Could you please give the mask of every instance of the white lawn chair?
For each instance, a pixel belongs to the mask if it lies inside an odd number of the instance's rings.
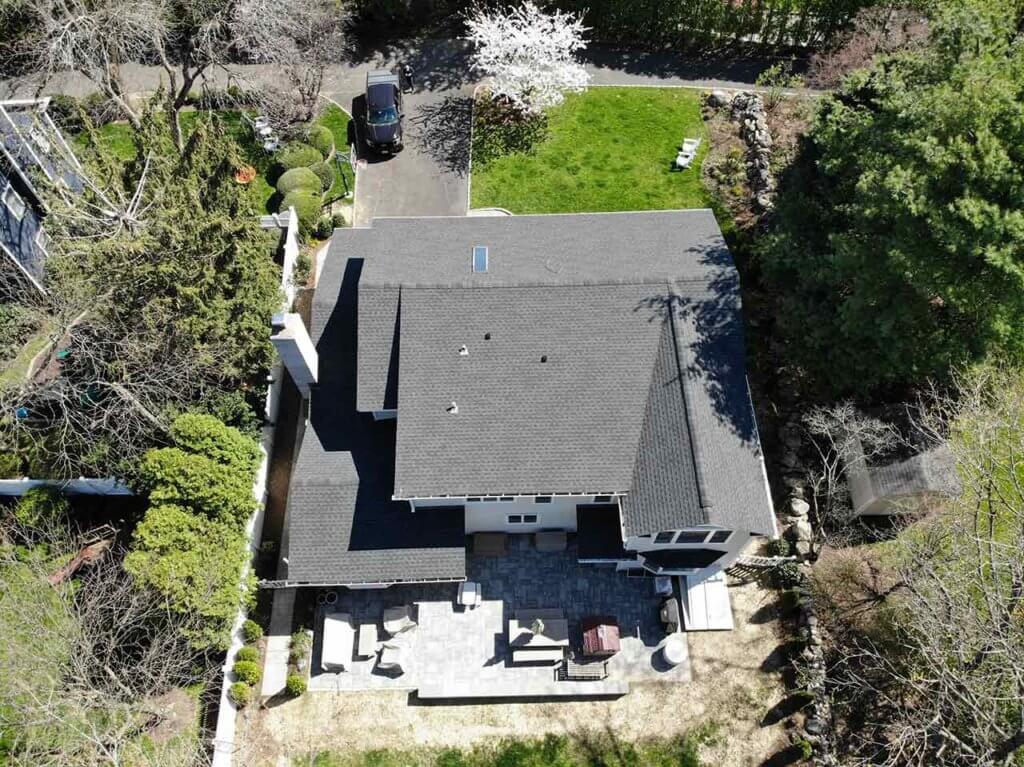
[[[404,673],[404,648],[400,645],[385,642],[382,647],[377,665],[382,670],[399,674]]]
[[[696,139],[687,138],[683,140],[681,148],[676,157],[674,164],[676,168],[680,170],[689,168],[696,156],[701,140]]]
[[[459,584],[458,590],[457,603],[470,609],[477,607],[482,603],[482,594],[479,583],[471,581],[465,581]]]

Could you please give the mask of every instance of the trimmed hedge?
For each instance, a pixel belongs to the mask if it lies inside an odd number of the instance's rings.
[[[278,162],[284,170],[289,170],[295,168],[308,167],[322,161],[323,157],[318,149],[308,144],[300,142],[296,142],[287,145],[283,148],[278,156]]]
[[[261,677],[261,672],[257,662],[240,660],[235,662],[231,671],[237,679],[251,685],[258,683]]]
[[[228,691],[228,697],[237,707],[241,708],[246,706],[252,701],[252,690],[250,686],[244,682],[235,682],[230,687]]]
[[[298,216],[299,228],[303,236],[308,236],[315,228],[320,215],[322,200],[321,193],[299,189],[291,192],[283,197],[279,208],[281,212],[287,211],[289,207],[294,207]]]
[[[318,178],[322,191],[326,192],[330,190],[334,183],[334,171],[330,164],[326,162],[321,162],[310,167],[310,169]]]
[[[308,129],[306,138],[310,145],[317,149],[324,159],[329,158],[335,146],[333,135],[329,128],[322,125],[313,125]]]
[[[235,660],[240,662],[242,661],[256,663],[259,659],[259,650],[255,647],[246,645],[239,649],[235,656]]]
[[[293,697],[298,697],[307,691],[307,682],[304,676],[297,674],[289,674],[286,680],[286,691]]]
[[[245,641],[249,643],[257,642],[263,635],[263,630],[260,625],[251,619],[247,619],[243,624],[242,629],[242,634]]]
[[[276,186],[277,191],[283,195],[287,195],[294,191],[303,190],[317,193],[321,192],[322,184],[319,174],[310,168],[301,167],[288,170],[279,177]]]

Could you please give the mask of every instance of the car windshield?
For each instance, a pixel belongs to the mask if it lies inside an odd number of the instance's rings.
[[[369,112],[368,123],[375,125],[381,125],[396,122],[398,118],[396,108],[391,106],[382,108],[371,108]]]

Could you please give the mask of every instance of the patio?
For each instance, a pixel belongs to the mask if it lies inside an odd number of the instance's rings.
[[[380,620],[385,608],[411,604],[418,625],[406,638],[404,673],[393,677],[376,668],[376,656],[354,659],[343,672],[327,673],[321,667],[322,615],[318,615],[309,690],[415,690],[419,699],[459,699],[615,697],[627,693],[630,682],[690,682],[689,661],[668,667],[658,650],[665,637],[658,615],[660,603],[650,578],[625,576],[611,568],[577,564],[574,540],[564,552],[537,552],[529,535],[509,536],[509,550],[505,556],[483,557],[467,553],[467,579],[481,583],[483,602],[471,610],[456,605],[457,584],[424,584],[395,586],[382,590],[340,590],[335,610],[351,615],[353,624],[375,623],[381,639],[386,637]],[[557,665],[512,664],[507,635],[508,621],[517,611],[534,609],[560,609],[568,621],[570,647],[582,647],[580,620],[588,615],[612,615],[618,620],[622,649],[607,661],[608,678],[598,681],[567,681],[558,679]]]

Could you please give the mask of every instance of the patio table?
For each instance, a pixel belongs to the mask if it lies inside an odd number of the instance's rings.
[[[543,618],[544,628],[542,633],[536,634],[532,631],[533,620],[528,618],[524,620],[514,618],[509,620],[508,629],[509,646],[514,649],[546,649],[560,647],[565,647],[569,646],[568,621],[564,619],[548,618]]]

